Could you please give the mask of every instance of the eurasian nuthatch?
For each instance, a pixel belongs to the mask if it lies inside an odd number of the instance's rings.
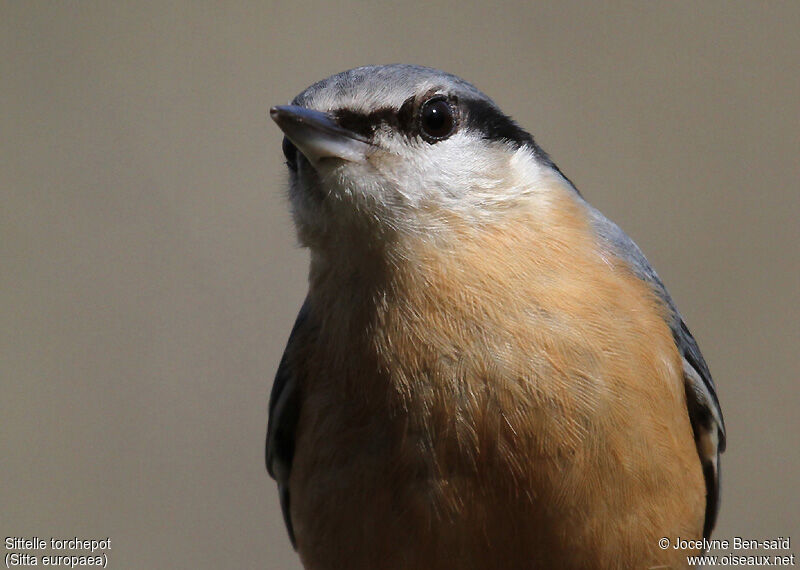
[[[708,367],[662,282],[630,238],[586,201],[532,137],[471,84],[438,70],[407,65],[360,67],[318,82],[270,114],[283,131],[292,210],[300,242],[311,250],[310,287],[279,367],[271,395],[266,465],[278,484],[286,526],[306,568],[363,570],[665,568],[685,567],[688,551],[660,548],[660,537],[699,539],[711,533],[719,505],[719,454],[725,447],[723,420]]]

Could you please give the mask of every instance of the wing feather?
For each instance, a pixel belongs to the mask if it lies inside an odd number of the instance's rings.
[[[269,403],[269,414],[266,443],[266,464],[268,472],[278,483],[280,502],[284,519],[292,544],[296,549],[296,542],[290,512],[290,503],[289,480],[295,448],[295,437],[301,402],[296,377],[288,356],[297,337],[297,331],[302,328],[307,319],[308,307],[306,302],[301,309],[292,330],[274,380]]]

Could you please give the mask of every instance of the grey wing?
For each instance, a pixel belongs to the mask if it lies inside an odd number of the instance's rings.
[[[289,362],[287,355],[299,329],[306,320],[308,311],[306,302],[301,309],[293,328],[275,377],[269,402],[269,413],[266,444],[266,464],[268,472],[277,481],[283,516],[292,545],[297,548],[290,513],[289,479],[295,448],[295,435],[300,409],[300,399],[296,377]]]
[[[669,324],[676,344],[683,359],[684,377],[688,411],[703,472],[707,491],[704,535],[707,539],[714,527],[719,509],[720,483],[719,454],[725,450],[726,442],[724,422],[714,383],[707,365],[695,340],[683,320],[665,287],[636,244],[621,229],[590,205],[586,204],[590,214],[592,224],[601,241],[614,256],[627,262],[636,276],[649,283],[670,309]]]

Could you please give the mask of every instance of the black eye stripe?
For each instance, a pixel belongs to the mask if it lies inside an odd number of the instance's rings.
[[[387,125],[393,128],[400,128],[398,113],[395,109],[389,108],[381,108],[368,113],[357,112],[346,109],[335,110],[331,113],[339,126],[354,132],[368,138],[372,136],[378,128],[383,125]]]
[[[466,117],[466,121],[468,128],[483,135],[487,140],[512,142],[521,147],[525,146],[536,147],[533,137],[513,120],[488,101],[476,99],[467,99],[462,102]]]
[[[434,95],[430,97],[410,97],[397,109],[389,107],[380,108],[367,113],[354,111],[347,109],[340,109],[329,112],[340,126],[370,139],[378,129],[385,126],[411,136],[416,136],[419,131],[419,124],[415,118],[422,107],[429,101],[442,99],[449,101],[463,122],[465,127],[474,132],[480,133],[484,138],[490,140],[510,142],[520,146],[528,146],[538,151],[532,136],[490,102],[482,99],[472,99],[452,100],[444,95]]]
[[[404,101],[397,113],[397,117],[401,130],[410,133],[414,128],[414,119],[416,98],[413,95]]]
[[[329,112],[340,126],[363,136],[369,138],[382,126],[387,126],[394,130],[408,134],[415,130],[413,118],[415,110],[415,97],[411,96],[403,102],[399,110],[391,107],[385,107],[374,110],[368,113],[354,111],[347,109],[340,109]]]

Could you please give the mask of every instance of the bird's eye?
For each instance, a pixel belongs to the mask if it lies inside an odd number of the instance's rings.
[[[297,171],[297,167],[298,153],[297,149],[293,143],[286,137],[283,138],[282,147],[283,153],[286,159],[286,163],[289,169],[293,171]]]
[[[445,139],[451,135],[454,129],[455,121],[454,110],[448,101],[441,97],[435,97],[425,102],[420,109],[420,131],[423,137],[429,142],[435,142]]]

